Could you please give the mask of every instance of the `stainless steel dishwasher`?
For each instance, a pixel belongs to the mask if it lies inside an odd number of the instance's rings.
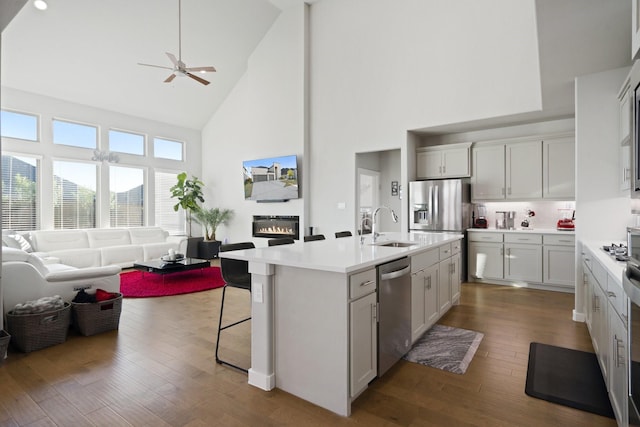
[[[409,351],[411,344],[411,273],[410,259],[406,257],[377,266],[378,280],[378,301],[379,305],[378,326],[378,377],[382,376],[392,366]]]

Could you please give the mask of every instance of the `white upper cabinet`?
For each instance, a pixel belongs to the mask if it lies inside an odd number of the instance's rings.
[[[543,142],[543,196],[545,199],[568,200],[575,200],[575,144],[573,136],[564,138],[546,139]]]
[[[506,198],[519,200],[540,199],[542,195],[542,149],[539,141],[514,143],[506,145]]]
[[[622,87],[618,96],[619,104],[619,143],[620,141],[619,156],[620,162],[619,171],[620,190],[629,190],[631,185],[631,154],[630,147],[631,131],[632,109],[630,85],[629,78],[627,78]]]
[[[501,200],[505,198],[504,188],[505,176],[505,162],[504,145],[491,145],[487,146],[475,146],[472,153],[473,165],[473,173],[471,181],[472,200]]]
[[[470,177],[470,151],[471,143],[465,143],[463,144],[455,144],[418,148],[416,151],[416,170],[418,179],[430,179],[468,177]]]
[[[471,181],[472,199],[478,201],[503,200],[507,199],[518,200],[542,199],[542,149],[540,141],[482,145],[474,147],[472,156],[473,160],[473,173]]]
[[[474,145],[472,156],[473,173],[471,179],[471,187],[472,201],[476,202],[506,200],[520,201],[549,199],[550,200],[575,200],[575,145],[573,136],[563,135],[554,135],[553,137],[498,143],[497,141]]]

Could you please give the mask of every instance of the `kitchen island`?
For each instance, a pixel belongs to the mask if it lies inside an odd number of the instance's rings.
[[[436,300],[436,318],[443,314],[459,296],[459,254],[453,255],[459,248],[463,234],[447,233],[385,233],[374,243],[369,235],[362,244],[359,236],[219,253],[221,257],[248,261],[252,280],[252,317],[251,362],[248,378],[250,384],[265,390],[270,390],[276,387],[344,416],[350,415],[351,403],[377,374],[377,283],[376,266],[410,256],[412,271],[412,290],[414,274],[420,289],[442,290],[429,295]],[[450,281],[446,289],[440,285],[432,286],[432,281],[423,276],[425,268],[432,264],[446,266],[448,277],[457,274],[457,292],[451,290]],[[447,262],[451,258],[458,259],[458,268]],[[414,324],[415,315],[412,304],[412,329]]]

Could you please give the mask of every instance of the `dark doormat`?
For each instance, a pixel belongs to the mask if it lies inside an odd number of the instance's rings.
[[[530,346],[525,392],[527,395],[566,406],[613,418],[614,414],[609,399],[605,383],[595,354],[581,351],[532,342]]]

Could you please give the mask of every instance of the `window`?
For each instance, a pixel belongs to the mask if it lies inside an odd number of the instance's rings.
[[[2,155],[2,228],[22,231],[27,230],[36,230],[38,226],[38,195],[39,161],[34,158],[19,156]]]
[[[144,226],[144,174],[142,169],[116,166],[110,166],[109,170],[110,178],[110,227],[123,227]]]
[[[109,150],[112,151],[137,155],[144,155],[144,143],[145,139],[143,135],[115,130],[109,130]]]
[[[183,159],[183,144],[180,142],[162,139],[160,138],[154,138],[154,157],[182,161]]]
[[[186,226],[185,212],[180,208],[177,213],[173,207],[178,201],[175,199],[171,198],[171,193],[169,189],[176,184],[178,172],[173,173],[159,172],[155,172],[155,225],[163,228],[173,235],[184,235]]]
[[[82,148],[95,149],[97,148],[97,127],[75,123],[57,120],[53,120],[53,143],[56,144],[73,146]]]
[[[33,141],[38,141],[38,117],[34,115],[20,113],[3,110],[0,113],[0,136],[5,137]]]
[[[96,165],[86,163],[62,161],[53,161],[53,169],[54,229],[95,228],[96,224]]]

